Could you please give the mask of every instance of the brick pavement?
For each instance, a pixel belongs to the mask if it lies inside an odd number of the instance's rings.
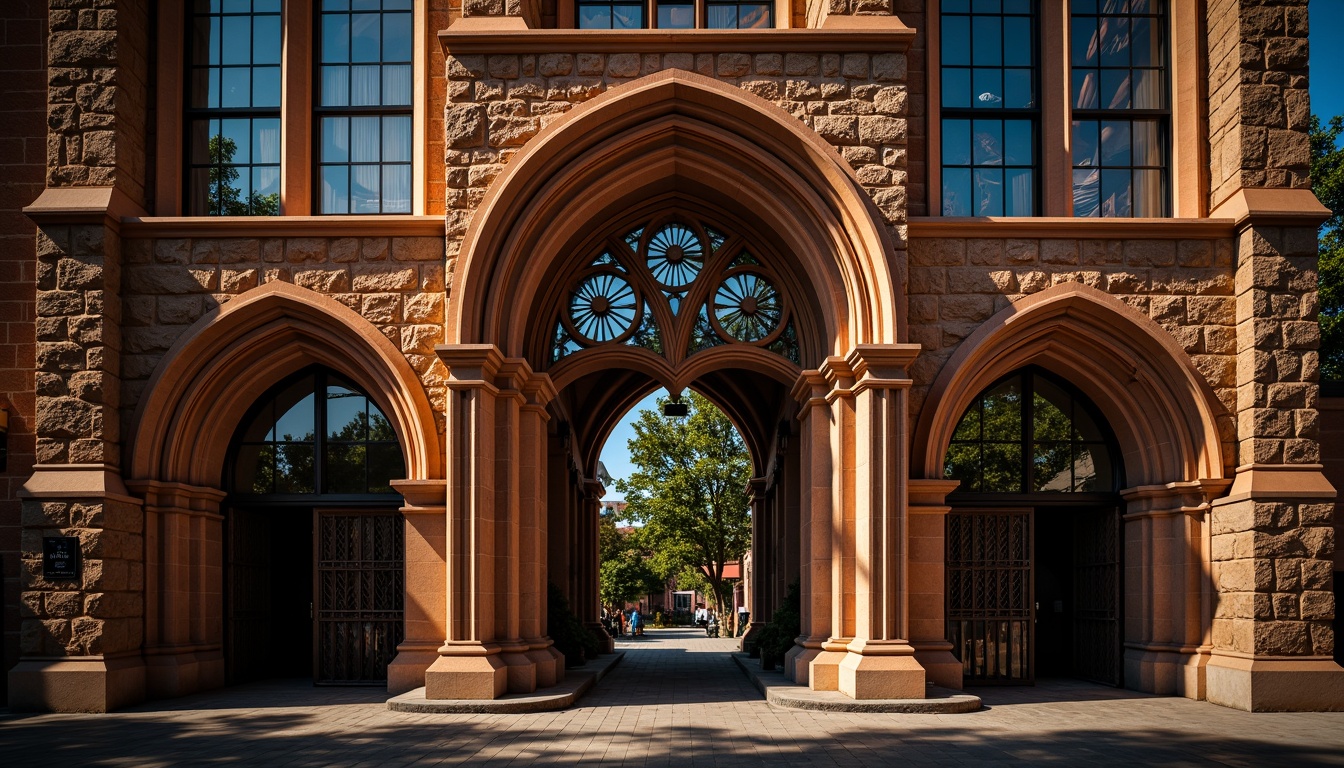
[[[665,766],[815,765],[836,766],[1058,764],[1285,766],[1344,765],[1344,713],[1251,714],[1184,699],[1157,697],[1074,682],[1054,682],[1031,689],[978,689],[988,707],[979,713],[958,715],[902,715],[810,712],[776,709],[765,703],[727,656],[735,641],[706,639],[697,632],[651,630],[645,638],[625,639],[626,660],[575,707],[561,712],[524,715],[416,715],[388,712],[382,692],[366,689],[316,688],[297,680],[261,683],[149,704],[108,715],[0,715],[0,766],[32,764],[131,766],[250,764],[302,766],[331,764],[373,766],[464,764],[475,766],[525,766],[555,764]]]

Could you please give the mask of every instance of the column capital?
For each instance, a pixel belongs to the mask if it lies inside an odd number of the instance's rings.
[[[859,344],[847,354],[844,359],[851,376],[857,380],[880,381],[891,381],[893,386],[905,387],[911,385],[906,370],[920,352],[921,344]]]
[[[505,357],[498,347],[492,344],[447,344],[435,346],[435,352],[448,370],[450,387],[460,388],[464,386],[487,386],[493,388],[496,375],[504,364]]]

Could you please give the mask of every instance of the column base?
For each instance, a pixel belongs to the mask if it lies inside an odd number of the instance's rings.
[[[1206,666],[1209,660],[1208,652],[1188,652],[1160,650],[1126,649],[1124,661],[1124,686],[1129,689],[1165,695],[1175,695],[1196,700],[1206,699]]]
[[[565,658],[549,641],[546,646],[538,648],[534,647],[525,654],[536,664],[536,682],[538,688],[547,688],[558,684],[564,680],[565,674]]]
[[[839,666],[839,692],[857,700],[884,699],[923,699],[926,695],[926,671],[915,658],[913,647],[906,641],[875,641],[856,639],[849,643],[846,654]]]
[[[143,660],[138,656],[117,658],[89,657],[70,659],[40,660],[22,660],[8,672],[9,708],[14,711],[106,712],[143,701],[146,695],[146,678]]]
[[[390,695],[405,693],[425,685],[426,670],[441,657],[438,652],[439,644],[425,644],[413,645],[403,642],[398,649],[398,653],[389,664],[387,690]]]
[[[1319,658],[1297,660],[1289,659],[1260,659],[1223,656],[1214,654],[1206,667],[1207,701],[1229,707],[1249,711],[1344,711],[1344,669],[1332,660]]]
[[[180,653],[161,653],[147,656],[145,663],[146,694],[148,698],[170,698],[219,687],[225,685],[225,664],[222,652],[218,650]]]
[[[528,650],[510,650],[502,652],[499,656],[504,663],[506,672],[506,687],[508,693],[533,693],[538,687],[536,662],[528,656]]]
[[[950,652],[950,644],[943,642],[941,643],[912,643],[915,648],[914,658],[926,672],[926,682],[931,682],[941,687],[953,690],[963,690],[964,665]]]
[[[441,656],[425,672],[426,699],[496,699],[507,692],[507,671],[505,663],[498,655],[464,656]]]
[[[813,647],[796,644],[785,654],[782,667],[785,678],[797,684],[808,685],[809,681],[810,664],[821,652],[820,643]]]
[[[843,648],[844,644],[838,641],[826,643],[820,653],[813,658],[809,666],[809,673],[808,684],[810,689],[816,691],[834,691],[839,690],[840,680],[840,666],[848,654]]]

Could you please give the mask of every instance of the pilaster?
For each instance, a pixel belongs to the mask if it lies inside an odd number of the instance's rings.
[[[425,685],[426,671],[439,657],[439,649],[447,635],[444,598],[446,587],[446,486],[444,480],[399,480],[393,482],[394,489],[404,497],[405,504],[400,510],[404,520],[405,574],[404,637],[388,667],[388,693],[397,695]]]

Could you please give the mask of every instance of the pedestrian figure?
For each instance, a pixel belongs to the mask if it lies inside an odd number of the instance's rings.
[[[631,636],[643,635],[642,618],[637,608],[631,611],[630,620]]]

